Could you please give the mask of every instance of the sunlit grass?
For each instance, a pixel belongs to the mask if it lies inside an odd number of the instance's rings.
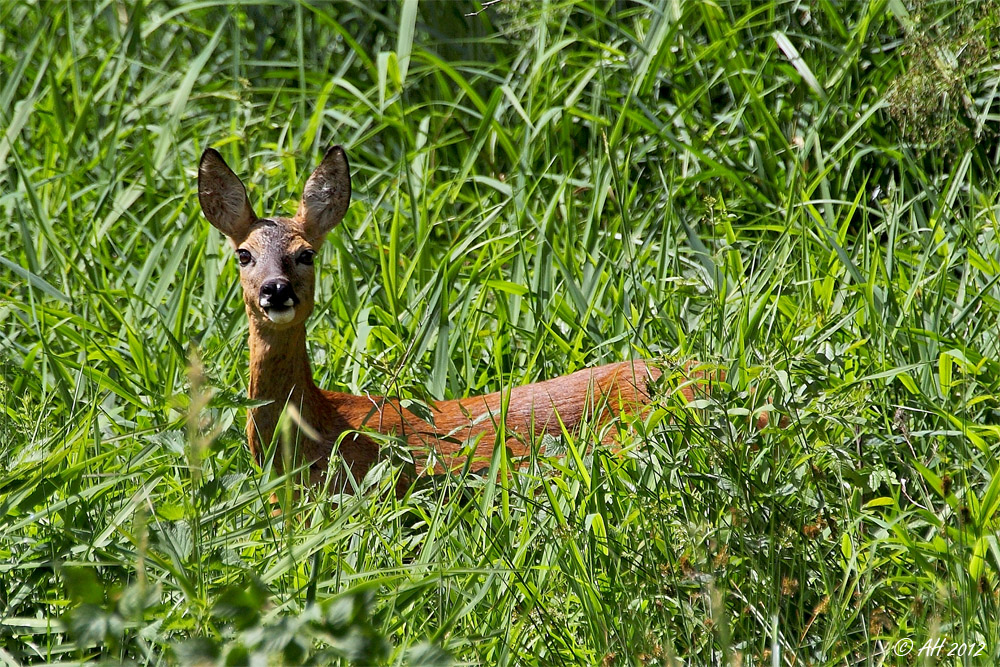
[[[275,661],[512,664],[796,664],[891,663],[896,640],[938,638],[985,647],[970,665],[1000,658],[997,441],[1000,239],[996,214],[996,12],[991,3],[924,3],[912,13],[902,4],[505,2],[491,5],[408,2],[325,6],[8,2],[0,10],[0,458],[0,662],[245,660],[252,652]],[[693,358],[726,375],[709,399],[688,405],[667,393],[621,454],[592,446],[593,433],[545,444],[567,455],[532,460],[519,472],[420,481],[402,500],[393,496],[396,468],[381,465],[348,498],[300,488],[251,462],[244,440],[246,326],[230,249],[201,216],[194,188],[196,159],[211,144],[242,174],[259,215],[293,212],[305,177],[332,142],[348,147],[355,202],[322,251],[317,306],[309,331],[316,381],[324,388],[432,400],[492,391],[630,357],[659,359],[668,369]],[[938,114],[919,91],[957,93]],[[761,433],[749,426],[765,411],[773,418]],[[285,499],[286,512],[272,515],[271,493]],[[497,459],[493,472],[519,465]]]

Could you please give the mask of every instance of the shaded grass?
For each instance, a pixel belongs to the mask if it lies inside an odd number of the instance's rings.
[[[0,456],[1,648],[20,663],[95,658],[158,662],[243,650],[282,659],[432,661],[434,645],[467,662],[562,664],[708,662],[883,663],[896,639],[971,641],[997,657],[997,309],[995,21],[985,4],[966,30],[943,2],[912,12],[896,1],[852,5],[559,3],[479,7],[445,3],[321,6],[302,5],[4,5],[2,38],[0,224]],[[626,357],[697,360],[728,372],[709,400],[689,407],[667,397],[623,455],[589,449],[587,433],[548,446],[567,455],[540,459],[500,484],[493,475],[427,482],[397,502],[389,465],[372,472],[355,498],[303,492],[284,516],[271,517],[268,498],[290,481],[254,468],[242,437],[246,329],[227,248],[200,216],[193,187],[196,156],[212,144],[242,173],[259,214],[291,211],[308,171],[333,141],[349,146],[356,201],[323,252],[310,344],[320,387],[431,400],[491,391]],[[912,74],[914,42],[946,66],[969,42],[980,45],[979,60],[917,72],[969,97],[950,117],[971,131],[924,137],[903,126],[899,83]],[[790,422],[755,433],[748,417],[771,408]]]

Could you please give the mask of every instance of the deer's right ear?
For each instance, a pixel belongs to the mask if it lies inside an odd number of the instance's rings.
[[[199,165],[198,180],[199,199],[203,212],[210,223],[237,244],[243,241],[250,227],[255,220],[243,183],[228,166],[216,150],[209,148],[204,151]]]

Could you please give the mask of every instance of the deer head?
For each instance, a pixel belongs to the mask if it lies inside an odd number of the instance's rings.
[[[342,146],[332,146],[306,183],[300,205],[294,217],[256,218],[242,182],[213,148],[206,149],[200,161],[198,183],[200,205],[210,223],[228,237],[235,251],[240,267],[240,278],[248,315],[258,327],[279,329],[302,324],[312,311],[314,303],[314,258],[328,232],[342,220],[350,203],[351,191],[348,160]]]

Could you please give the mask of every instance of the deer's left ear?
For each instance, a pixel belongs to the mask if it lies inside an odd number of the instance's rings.
[[[319,242],[335,226],[342,220],[349,206],[351,197],[351,187],[348,161],[344,149],[337,144],[328,150],[321,163],[307,180],[297,215],[298,219],[303,222],[306,236],[313,242]]]

